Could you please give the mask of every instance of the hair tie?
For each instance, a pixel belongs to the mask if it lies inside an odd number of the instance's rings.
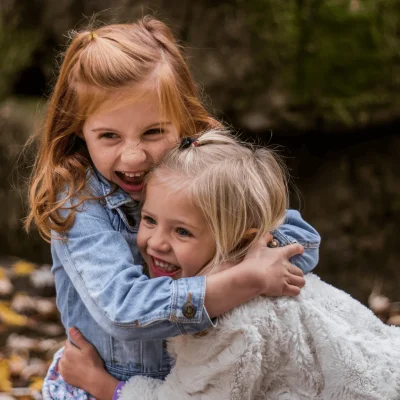
[[[98,38],[98,35],[94,32],[89,32],[89,36],[88,40],[90,41],[95,38]]]
[[[192,145],[197,148],[200,144],[197,138],[188,137],[184,137],[183,139],[182,137],[179,147],[179,149],[184,150],[182,149],[186,149]]]

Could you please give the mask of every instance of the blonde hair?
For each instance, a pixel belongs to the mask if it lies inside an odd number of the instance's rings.
[[[173,120],[183,136],[191,136],[202,130],[222,125],[210,116],[200,102],[197,90],[182,51],[169,28],[159,20],[147,16],[133,24],[117,24],[104,26],[94,31],[83,31],[75,34],[66,52],[53,93],[50,99],[44,128],[39,141],[39,148],[30,183],[29,200],[30,211],[24,224],[28,231],[34,221],[44,239],[50,240],[52,230],[61,233],[65,232],[73,225],[76,209],[86,200],[93,197],[81,195],[86,183],[86,172],[91,162],[85,143],[77,135],[81,131],[86,118],[104,102],[110,92],[128,94],[130,86],[150,80],[158,96],[162,112]],[[79,200],[72,205],[68,216],[64,218],[57,212],[79,193]],[[61,201],[57,201],[57,195],[67,188],[67,196]],[[138,94],[133,92],[130,97],[134,99]]]
[[[178,147],[172,150],[152,173],[148,179],[156,178],[158,182],[165,183],[174,191],[182,191],[188,194],[193,203],[201,210],[216,241],[216,253],[212,264],[215,266],[225,262],[240,260],[262,236],[275,229],[283,222],[287,207],[288,198],[286,169],[278,156],[270,149],[247,145],[240,142],[226,131],[210,130],[199,136],[196,142],[183,149]]]

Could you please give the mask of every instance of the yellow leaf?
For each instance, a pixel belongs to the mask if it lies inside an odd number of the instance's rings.
[[[7,277],[7,275],[6,270],[2,267],[0,267],[0,279],[3,279]]]
[[[8,306],[4,304],[0,304],[0,321],[9,326],[26,326],[28,320],[27,317],[18,314],[11,310]]]
[[[34,376],[36,377],[32,377],[32,382],[29,386],[29,388],[33,391],[41,392],[44,380],[42,377],[40,377]]]
[[[8,360],[4,359],[0,361],[0,392],[10,392],[12,388],[10,377],[8,362]]]
[[[12,269],[13,267],[13,271],[16,276],[23,276],[30,275],[36,268],[35,264],[25,261],[21,260],[13,264]]]
[[[10,375],[16,376],[20,376],[23,369],[27,366],[28,362],[28,360],[20,355],[15,353],[12,353],[9,358],[9,367]]]

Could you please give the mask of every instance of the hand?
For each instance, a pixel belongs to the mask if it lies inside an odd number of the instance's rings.
[[[295,296],[299,294],[301,289],[305,284],[305,280],[301,269],[290,263],[289,259],[297,254],[303,254],[304,248],[299,244],[293,244],[278,248],[269,248],[265,245],[273,238],[269,233],[265,237],[261,238],[253,249],[249,251],[243,261],[247,266],[255,275],[256,282],[262,285],[261,290],[262,295],[274,297],[277,296]]]
[[[67,383],[73,386],[81,388],[90,393],[99,400],[107,400],[111,399],[115,388],[119,381],[108,374],[104,367],[103,361],[94,346],[86,340],[82,334],[75,328],[69,328],[69,335],[75,344],[72,344],[69,339],[66,342],[64,353],[59,362],[59,369],[62,376]]]

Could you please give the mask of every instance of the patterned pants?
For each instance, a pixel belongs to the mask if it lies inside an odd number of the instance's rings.
[[[57,369],[57,365],[59,360],[64,352],[64,348],[60,348],[54,356],[53,361],[49,369],[45,378],[42,390],[43,400],[97,400],[92,396],[86,392],[82,389],[74,387],[66,383]]]

